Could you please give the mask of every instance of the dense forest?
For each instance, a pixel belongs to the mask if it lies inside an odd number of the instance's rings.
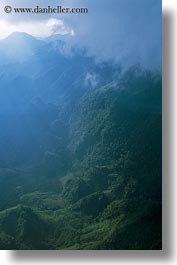
[[[66,42],[55,39],[38,40],[24,33],[15,33],[0,42],[0,222],[0,249],[115,249],[162,249],[162,213],[161,186],[162,174],[161,170],[162,156],[162,113],[161,109],[162,87],[161,74],[153,70],[146,70],[137,65],[125,69],[113,62],[96,62],[94,58],[88,56],[86,51],[73,46],[67,54]],[[12,51],[10,43],[15,43]]]

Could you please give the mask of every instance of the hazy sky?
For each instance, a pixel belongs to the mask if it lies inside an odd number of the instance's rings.
[[[24,31],[38,37],[46,37],[55,34],[67,34],[71,36],[68,40],[79,45],[86,47],[91,55],[95,55],[99,58],[108,59],[116,58],[116,60],[122,62],[126,65],[130,65],[134,63],[141,63],[145,66],[151,67],[157,67],[161,65],[161,21],[162,17],[161,4],[161,0],[57,0],[9,0],[1,1],[0,6],[0,39],[4,38],[13,31]],[[88,14],[67,14],[63,15],[59,14],[44,14],[6,14],[3,10],[5,5],[10,5],[13,7],[32,7],[38,5],[44,7],[50,5],[53,7],[60,5],[71,7],[86,7],[90,10]]]

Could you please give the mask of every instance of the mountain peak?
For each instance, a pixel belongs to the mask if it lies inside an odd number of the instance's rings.
[[[3,44],[7,45],[6,47],[13,45],[18,47],[21,46],[21,49],[23,45],[31,46],[34,47],[39,45],[42,41],[25,32],[13,32],[6,38],[0,41],[0,45],[4,45]]]
[[[0,41],[0,45],[5,45],[5,47],[8,47],[12,45],[17,48],[25,46],[38,47],[38,46],[42,41],[25,32],[13,32],[6,38]]]
[[[12,39],[16,40],[14,39],[19,40],[19,39],[22,40],[29,40],[27,41],[32,40],[36,40],[34,37],[29,34],[25,32],[14,32],[10,34],[5,40],[10,40],[8,39],[12,40]]]
[[[7,37],[7,38],[0,41],[0,49],[1,61],[12,61],[23,62],[29,59],[30,58],[35,57],[35,54],[41,45],[42,41],[37,39],[30,35],[24,32],[14,32]]]

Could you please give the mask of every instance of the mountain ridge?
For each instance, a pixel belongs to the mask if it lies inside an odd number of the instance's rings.
[[[97,62],[85,53],[75,51],[74,56],[67,56],[50,43],[39,40],[33,50],[34,54],[28,53],[23,48],[22,54],[25,60],[17,61],[13,60],[10,53],[8,62],[3,60],[5,54],[1,50],[0,40],[0,58],[2,59],[0,67],[0,169],[0,248],[5,249],[104,249],[162,249],[161,227],[162,193],[162,163],[161,158],[162,146],[162,78],[160,74],[151,70],[145,70],[136,65],[126,71],[121,71],[121,66],[110,62]],[[20,38],[29,39],[28,43],[30,47],[31,37],[22,34]],[[18,60],[18,52],[14,55]]]

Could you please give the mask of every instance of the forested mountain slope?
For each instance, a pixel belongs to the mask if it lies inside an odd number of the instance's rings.
[[[95,62],[94,58],[88,57],[85,51],[78,50],[75,46],[69,54],[63,53],[63,48],[66,44],[60,41],[39,41],[28,35],[15,33],[7,39],[0,42],[0,129],[0,249],[161,249],[161,193],[162,189],[161,184],[162,177],[161,166],[162,119],[161,106],[161,75],[157,72],[144,70],[136,66],[121,72],[121,67],[112,62]],[[18,49],[18,56],[11,55],[9,59],[8,42],[13,40],[18,48],[21,43],[28,48],[26,52]]]

